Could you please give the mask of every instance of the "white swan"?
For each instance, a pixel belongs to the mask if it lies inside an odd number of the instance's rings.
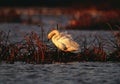
[[[74,41],[70,34],[64,33],[66,32],[59,32],[58,30],[55,30],[51,31],[48,35],[48,39],[52,39],[52,41],[55,45],[56,47],[63,51],[67,52],[71,52],[75,53],[80,52],[80,45]]]

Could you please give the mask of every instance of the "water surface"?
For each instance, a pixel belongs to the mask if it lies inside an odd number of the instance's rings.
[[[109,63],[91,62],[82,62],[78,63],[60,64],[46,64],[40,65],[42,64],[36,65],[30,64],[26,64],[18,62],[14,64],[4,64],[4,63],[0,65],[0,84],[35,84],[70,84],[119,84],[120,82],[120,63]]]

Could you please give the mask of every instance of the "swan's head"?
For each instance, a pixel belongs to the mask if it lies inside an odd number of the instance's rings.
[[[50,40],[53,36],[59,34],[59,31],[57,30],[52,30],[48,35],[48,39]]]

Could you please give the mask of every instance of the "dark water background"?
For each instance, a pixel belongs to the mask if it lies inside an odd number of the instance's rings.
[[[91,62],[82,62],[78,63],[60,64],[46,64],[40,65],[42,64],[36,65],[30,64],[26,64],[18,62],[14,64],[4,64],[4,63],[0,65],[0,84],[35,84],[120,84],[120,63],[111,63]]]

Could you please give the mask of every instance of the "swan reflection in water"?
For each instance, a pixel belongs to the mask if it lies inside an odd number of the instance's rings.
[[[65,52],[71,52],[76,53],[80,52],[80,45],[76,42],[74,41],[71,35],[65,32],[60,32],[57,30],[52,30],[48,35],[48,39],[50,40],[51,39],[55,46],[59,49]]]

